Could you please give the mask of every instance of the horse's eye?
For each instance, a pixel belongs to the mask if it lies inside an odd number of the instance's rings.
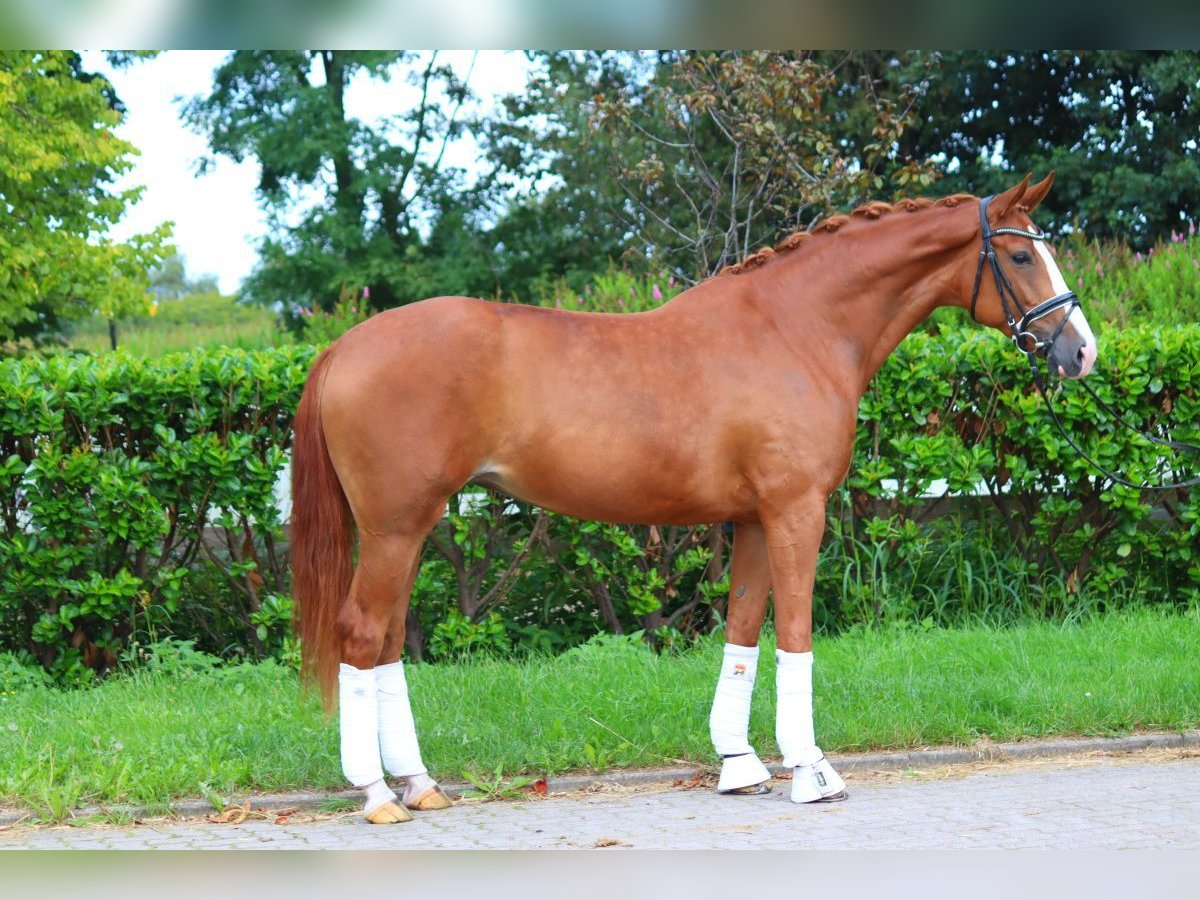
[[[1024,251],[1019,251],[1014,253],[1011,258],[1014,263],[1018,265],[1028,265],[1032,263],[1032,258],[1030,254]]]

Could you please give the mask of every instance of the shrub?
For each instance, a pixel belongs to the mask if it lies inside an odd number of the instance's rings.
[[[62,683],[80,683],[149,645],[179,660],[191,652],[295,660],[281,510],[276,491],[291,440],[291,418],[315,350],[297,345],[266,351],[218,350],[142,360],[123,355],[0,360],[0,647],[6,672],[33,659]],[[860,405],[855,459],[844,489],[833,498],[814,614],[825,629],[881,620],[947,622],[1038,613],[1065,619],[1131,601],[1200,605],[1200,490],[1140,494],[1096,475],[1053,428],[1031,384],[1024,358],[994,334],[974,329],[908,337],[879,373]],[[603,633],[642,633],[655,644],[672,647],[719,624],[725,600],[728,545],[723,529],[582,524],[470,488],[455,498],[427,547],[409,619],[409,652],[450,659],[469,652],[560,651]],[[1103,333],[1097,391],[1143,429],[1193,442],[1200,439],[1200,326]],[[1135,479],[1176,479],[1195,475],[1197,462],[1167,455],[1116,425],[1077,385],[1055,383],[1059,415],[1083,448],[1111,469]]]
[[[1123,327],[1140,322],[1161,325],[1185,325],[1200,322],[1200,238],[1191,223],[1143,254],[1121,243],[1091,239],[1079,233],[1064,241],[1059,253],[1059,259],[1065,278],[1074,288],[1092,317]]]
[[[80,681],[113,665],[129,639],[153,640],[179,625],[180,611],[201,603],[208,611],[190,622],[207,649],[262,654],[273,637],[262,628],[280,630],[270,614],[271,595],[287,593],[287,575],[275,488],[289,447],[291,417],[313,353],[309,347],[270,350],[197,352],[146,360],[117,354],[100,359],[65,357],[0,361],[0,646],[26,649],[62,681]]]

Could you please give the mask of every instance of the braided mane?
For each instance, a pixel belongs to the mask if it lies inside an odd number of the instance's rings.
[[[854,219],[876,219],[897,211],[913,212],[932,207],[955,207],[964,202],[978,200],[971,194],[954,194],[936,200],[928,198],[904,198],[892,204],[880,201],[869,202],[854,209],[849,215],[843,214],[834,215],[820,221],[807,230],[794,232],[771,247],[766,247],[755,252],[736,264],[725,266],[718,272],[718,276],[739,274],[761,266],[778,254],[790,252],[816,235],[832,234]]]

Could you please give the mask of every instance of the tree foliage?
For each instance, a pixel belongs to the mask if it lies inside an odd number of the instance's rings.
[[[0,50],[0,205],[0,342],[39,339],[56,330],[63,321],[98,313],[109,318],[147,308],[148,270],[161,258],[169,231],[167,225],[119,244],[106,235],[141,191],[115,188],[115,183],[132,165],[133,147],[113,134],[121,118],[111,86],[103,79],[81,71],[77,54],[65,52],[33,52]]]
[[[197,277],[189,277],[186,267],[186,260],[180,253],[171,253],[151,273],[151,291],[157,300],[166,300],[179,299],[195,295],[217,294],[219,290],[217,276],[210,274],[204,274]]]
[[[501,172],[532,186],[495,226],[503,268],[519,278],[545,277],[547,263],[569,276],[580,268],[593,273],[614,258],[652,260],[688,280],[707,276],[758,246],[838,208],[933,181],[930,167],[902,153],[898,141],[926,84],[922,77],[900,86],[875,76],[852,54],[729,51],[718,53],[539,53],[538,68],[524,94],[507,99],[505,120],[489,129],[490,150]]]
[[[440,162],[448,141],[462,131],[459,109],[469,93],[463,81],[433,53],[322,51],[237,51],[216,71],[213,92],[188,103],[186,119],[206,136],[213,152],[241,160],[253,157],[260,165],[259,195],[271,218],[273,232],[261,247],[262,263],[246,285],[247,294],[265,303],[330,308],[346,289],[368,287],[372,304],[381,309],[416,298],[420,279],[413,277],[421,243],[420,226],[447,192],[447,179]],[[363,121],[347,112],[347,93],[354,79],[391,80],[403,71],[419,97],[413,107],[376,124]]]
[[[1039,210],[1039,221],[1056,228],[1076,222],[1093,236],[1127,238],[1143,249],[1180,228],[1183,217],[1194,216],[1200,204],[1200,57],[1191,51],[1022,51],[996,54],[970,50],[944,53],[918,118],[900,139],[906,153],[918,158],[944,154],[945,188],[987,194],[1009,185],[1015,173],[1057,171],[1056,187]],[[911,76],[911,65],[882,72],[895,82]]]
[[[1056,169],[1060,177],[1038,220],[1055,229],[1078,223],[1092,236],[1130,237],[1143,249],[1168,236],[1200,203],[1197,92],[1200,64],[1194,54],[1167,52],[702,52],[532,52],[529,82],[492,119],[467,119],[467,84],[435,54],[241,51],[228,57],[210,94],[189,104],[186,115],[208,138],[213,152],[261,163],[260,195],[275,225],[246,293],[262,301],[330,311],[339,298],[367,286],[375,309],[446,292],[531,300],[582,287],[614,263],[643,271],[668,267],[677,278],[692,281],[823,216],[874,198],[998,190],[1026,171]],[[413,85],[408,106],[383,123],[361,122],[346,111],[352,82],[406,79]],[[485,150],[471,179],[442,165],[444,146],[470,128]]]
[[[890,92],[815,53],[765,51],[681,54],[664,56],[652,80],[639,90],[597,100],[596,113],[620,165],[619,175],[638,236],[652,247],[676,248],[688,267],[677,271],[683,277],[704,277],[737,260],[785,230],[799,230],[814,217],[911,184],[928,185],[934,178],[926,165],[899,152],[899,139],[925,86],[924,78]]]
[[[558,281],[580,291],[598,273],[623,256],[635,239],[632,223],[624,212],[625,197],[619,182],[618,159],[592,117],[597,98],[629,93],[654,73],[657,56],[623,52],[585,52],[551,51],[532,54],[530,78],[522,92],[503,98],[503,114],[480,128],[494,171],[494,188],[509,198],[490,233],[505,294],[528,298],[546,292]]]

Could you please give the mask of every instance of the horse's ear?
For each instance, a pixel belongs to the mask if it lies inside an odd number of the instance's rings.
[[[1028,189],[1032,173],[1028,173],[1020,183],[1000,194],[996,195],[989,207],[995,211],[995,220],[1001,220],[1021,203]]]
[[[1028,188],[1025,192],[1020,202],[1021,209],[1028,213],[1033,211],[1043,200],[1048,193],[1054,181],[1055,174],[1053,170],[1042,181]]]

